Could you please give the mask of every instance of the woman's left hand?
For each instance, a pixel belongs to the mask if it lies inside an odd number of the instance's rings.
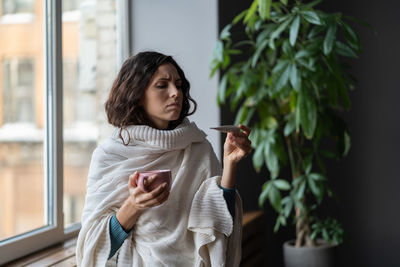
[[[251,150],[251,141],[248,139],[251,129],[245,126],[240,124],[239,127],[242,131],[238,133],[228,132],[224,145],[224,162],[227,163],[236,164],[246,156]]]

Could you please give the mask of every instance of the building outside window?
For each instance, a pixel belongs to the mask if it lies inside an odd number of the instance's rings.
[[[35,5],[35,0],[0,0],[0,23],[7,24],[27,24],[31,23],[34,19],[36,14],[38,13],[36,9],[37,9]]]
[[[34,13],[34,0],[2,0],[2,6],[1,4],[2,10],[2,15],[14,14],[29,13]]]
[[[13,59],[7,59],[3,60],[3,101],[4,105],[3,112],[3,124],[10,123],[34,123],[35,114],[34,103],[34,80],[35,76],[34,71],[34,60],[30,59],[21,59],[15,58]]]

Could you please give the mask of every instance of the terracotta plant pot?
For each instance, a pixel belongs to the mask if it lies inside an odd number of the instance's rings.
[[[317,240],[317,246],[313,247],[294,247],[295,240],[291,240],[283,243],[283,248],[284,266],[287,267],[335,267],[335,253],[337,245],[333,244],[328,244],[322,240]]]

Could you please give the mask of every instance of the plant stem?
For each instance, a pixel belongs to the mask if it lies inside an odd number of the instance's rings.
[[[308,214],[306,210],[303,211],[303,214],[301,214],[300,208],[296,206],[295,208],[297,221],[296,226],[296,241],[295,246],[297,247],[306,246],[310,247],[311,246],[316,246],[316,245],[315,241],[311,239],[311,232],[309,218]]]
[[[305,238],[305,235],[307,235],[307,228],[303,226],[305,226],[306,225],[305,220],[307,216],[301,214],[301,211],[299,206],[295,206],[296,226],[296,241],[295,246],[298,247],[302,246],[303,242]],[[293,181],[299,176],[300,172],[300,170],[296,168],[296,163],[294,159],[292,142],[291,140],[291,136],[289,136],[285,138],[286,140],[289,157],[290,165],[291,165],[292,177]],[[304,202],[304,198],[302,201]]]
[[[309,219],[308,213],[306,208],[300,209],[300,207],[296,205],[295,207],[296,225],[296,241],[295,246],[300,247],[304,245],[307,246],[315,246],[315,242],[310,238],[311,234],[310,224]],[[292,142],[291,141],[290,136],[286,139],[288,147],[288,151],[292,170],[293,181],[299,176],[301,172],[300,167],[302,163],[302,157],[300,152],[300,148],[303,144],[299,137],[298,133],[295,133],[294,140],[295,138],[295,145],[297,156],[297,167],[294,159]],[[306,200],[304,196],[300,201],[304,204]],[[303,206],[306,207],[306,205]]]
[[[289,134],[289,136],[285,138],[287,146],[289,157],[290,164],[292,173],[292,179],[294,180],[296,176],[296,164],[294,160],[293,150],[291,141],[291,137]]]
[[[302,156],[300,150],[302,146],[301,141],[299,139],[299,133],[295,133],[295,137],[294,138],[295,142],[295,146],[298,159],[297,158],[298,166],[298,172],[300,172],[300,167],[302,164]]]

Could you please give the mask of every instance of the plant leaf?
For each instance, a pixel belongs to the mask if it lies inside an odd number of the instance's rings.
[[[299,94],[297,108],[299,112],[300,123],[304,132],[305,137],[309,139],[313,137],[315,131],[317,120],[317,111],[316,104],[314,100],[312,95],[305,89],[301,89]]]
[[[306,182],[307,181],[303,180],[300,182],[299,189],[298,188],[297,192],[296,196],[298,200],[301,200],[303,198],[306,186]]]
[[[295,128],[296,130],[296,126],[294,116],[291,116],[289,120],[287,122],[284,129],[284,136],[286,137],[290,135],[294,130]]]
[[[264,183],[262,187],[262,191],[260,195],[259,194],[258,203],[259,207],[262,208],[267,198],[268,198],[271,187],[272,187],[270,181],[268,181]]]
[[[332,50],[335,38],[337,28],[336,24],[334,24],[329,27],[326,35],[324,40],[323,47],[324,54],[326,55],[330,54],[330,53]]]
[[[322,199],[322,195],[323,191],[322,192],[321,186],[314,180],[309,178],[311,177],[307,176],[307,181],[312,193],[316,196],[317,199],[320,200]]]
[[[235,120],[234,125],[242,124],[247,125],[248,123],[251,119],[255,111],[255,108],[250,108],[245,105],[242,105],[239,110],[236,116]]]
[[[312,162],[313,156],[312,154],[308,156],[304,159],[303,164],[303,166],[304,170],[307,175],[311,172],[312,166]]]
[[[264,160],[264,146],[260,144],[256,149],[253,155],[253,165],[256,171],[259,172],[263,164]]]
[[[271,115],[266,116],[262,121],[263,121],[263,124],[265,124],[266,128],[271,129],[275,129],[279,126],[278,123],[277,119],[273,116]],[[237,125],[236,123],[235,125]]]
[[[277,177],[279,173],[279,164],[277,154],[274,152],[273,147],[273,143],[272,145],[271,141],[265,141],[264,144],[264,157],[266,165],[267,166],[269,171],[270,171],[271,177],[273,179]],[[273,141],[275,141],[274,138]]]
[[[349,151],[351,146],[351,142],[349,134],[348,134],[346,130],[344,133],[344,150],[342,155],[343,157],[347,155]]]
[[[274,186],[276,186],[279,190],[283,190],[285,191],[290,190],[291,186],[290,185],[286,180],[282,179],[275,179],[277,180],[273,180]]]
[[[233,19],[232,24],[235,24],[239,21],[246,15],[248,10],[243,10],[242,12]]]
[[[274,228],[273,232],[274,230],[274,233],[278,232],[278,231],[280,227],[280,223],[279,216],[276,220]]]
[[[298,34],[299,27],[300,23],[300,17],[298,14],[293,21],[291,25],[290,32],[290,43],[293,47],[295,45]]]
[[[318,232],[317,231],[313,231],[310,238],[313,240],[315,240],[315,239],[317,236]]]
[[[284,59],[283,60],[279,60],[275,67],[273,68],[272,73],[277,74],[275,73],[281,72],[286,68],[289,63],[289,61]]]
[[[320,19],[316,13],[317,12],[311,11],[306,11],[302,12],[302,17],[309,22],[313,24],[320,25],[322,25],[322,23]]]
[[[269,42],[270,47],[273,49],[275,48],[274,44],[274,40],[279,37],[279,36],[286,28],[290,23],[292,21],[292,17],[288,17],[283,23],[281,23],[277,29],[271,33],[270,39]]]
[[[220,34],[220,38],[221,40],[225,40],[229,39],[230,35],[230,30],[232,26],[233,25],[230,24],[226,25],[223,29]]]
[[[287,196],[286,197],[282,199],[281,203],[284,207],[283,208],[283,215],[287,218],[288,218],[292,210],[293,206],[293,201],[291,197]]]
[[[352,28],[346,23],[342,21],[342,27],[345,39],[346,39],[352,48],[357,50],[360,54],[361,50],[361,47],[360,40],[358,36]]]
[[[224,104],[225,102],[226,89],[227,85],[227,80],[228,76],[226,73],[222,78],[220,82],[218,92],[218,96],[217,101],[218,99],[218,104]]]
[[[257,47],[257,48],[253,56],[252,57],[252,62],[251,66],[254,68],[262,51],[265,49],[268,43],[268,39],[264,39],[266,40],[263,40],[261,44],[258,46]]]
[[[275,210],[279,213],[279,212],[281,208],[281,195],[279,191],[275,186],[271,186],[271,188],[269,192],[269,199],[271,204]]]
[[[290,66],[290,74],[289,79],[290,77],[290,83],[291,83],[293,87],[296,92],[299,92],[301,85],[301,79],[300,74],[297,70],[296,64],[294,63],[293,62]]]
[[[258,0],[253,0],[253,2],[249,9],[248,8],[247,13],[245,17],[243,22],[246,23],[247,23],[252,19],[255,14],[255,13],[257,10],[258,4]]]
[[[336,41],[335,44],[336,50],[338,54],[347,57],[358,58],[357,54],[353,51],[350,47],[343,43],[338,41]]]
[[[211,64],[210,63],[211,67],[210,65],[211,69],[210,76],[208,77],[212,78],[215,74],[217,70],[219,70],[221,64],[220,61],[219,63],[217,59],[213,58]]]
[[[316,173],[311,173],[308,175],[309,179],[311,179],[315,181],[321,182],[326,180],[326,179],[322,174]]]
[[[310,31],[309,32],[307,36],[308,39],[313,39],[315,38],[322,32],[326,29],[326,26],[322,25],[314,25]]]
[[[214,52],[214,57],[221,63],[223,63],[224,58],[223,54],[225,53],[223,53],[224,47],[223,42],[220,40],[218,40],[215,47]]]
[[[328,232],[326,228],[323,228],[322,231],[322,235],[323,239],[329,241],[330,240]]]
[[[278,91],[284,87],[287,83],[289,79],[290,69],[291,71],[290,65],[288,61],[286,61],[286,64],[285,64],[283,69],[275,76],[276,78],[276,80],[274,82],[274,87],[275,91]]]
[[[280,215],[279,216],[278,218],[281,224],[281,225],[286,226],[287,222],[286,224],[286,218],[284,216]]]
[[[247,114],[247,107],[244,105],[242,105],[239,109],[239,111],[237,112],[235,120],[234,125],[237,125],[243,121]]]
[[[222,66],[223,70],[224,69],[230,64],[230,57],[228,53],[224,53],[224,60]]]
[[[308,50],[302,49],[304,50],[300,50],[296,53],[295,58],[295,59],[299,59],[304,57],[308,57],[312,54],[310,50]]]
[[[259,0],[258,3],[258,11],[260,15],[260,16],[263,20],[271,18],[270,17],[270,12],[272,0]]]
[[[251,141],[251,146],[254,148],[258,148],[261,141],[260,139],[261,139],[260,129],[256,125],[252,130],[249,136],[249,140]]]
[[[322,0],[316,0],[314,1],[309,3],[303,6],[305,9],[308,9],[313,7],[320,3]]]
[[[233,55],[237,55],[242,53],[242,51],[238,49],[231,49],[227,50],[228,54]]]

